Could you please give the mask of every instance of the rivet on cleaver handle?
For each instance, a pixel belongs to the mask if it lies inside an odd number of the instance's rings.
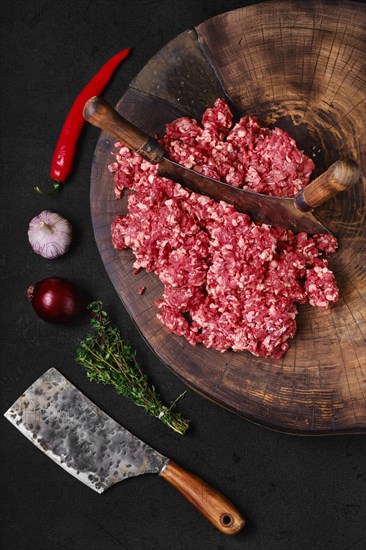
[[[234,206],[238,211],[249,214],[254,220],[271,225],[283,227],[298,232],[304,231],[310,234],[330,233],[308,210],[318,206],[339,192],[349,188],[358,181],[360,173],[358,166],[353,160],[340,160],[335,163],[323,174],[297,195],[296,199],[275,197],[237,188],[233,186],[202,175],[167,158],[164,149],[151,137],[123,117],[109,104],[102,98],[95,96],[86,102],[83,113],[85,119],[93,125],[111,134],[121,141],[131,149],[153,164],[159,164],[158,174],[178,182],[192,191],[208,196],[218,201],[222,200]]]
[[[37,447],[69,473],[99,493],[103,492],[114,484],[127,478],[147,473],[155,473],[159,475],[180,491],[212,524],[225,534],[234,534],[240,531],[246,523],[236,508],[220,493],[200,479],[185,470],[146,444],[123,427],[101,410],[55,369],[51,368],[27,389],[23,395],[5,412],[5,417],[25,435]]]

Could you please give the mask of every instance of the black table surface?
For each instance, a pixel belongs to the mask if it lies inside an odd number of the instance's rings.
[[[165,401],[170,401],[187,388],[160,362],[139,334],[120,301],[106,273],[94,241],[89,204],[89,179],[92,158],[98,135],[96,128],[86,127],[81,139],[73,175],[58,195],[42,197],[34,192],[34,185],[50,186],[49,167],[58,134],[74,97],[109,57],[127,46],[134,50],[116,73],[103,96],[115,104],[136,75],[159,49],[181,32],[213,16],[252,3],[235,0],[76,0],[4,0],[2,4],[1,163],[2,276],[1,337],[2,362],[0,382],[2,414],[47,368],[56,367],[95,403],[149,444],[217,487],[238,507],[248,522],[241,534],[229,538],[217,531],[159,476],[147,475],[130,479],[99,495],[72,477],[32,445],[1,414],[1,548],[5,550],[169,550],[203,549],[292,550],[360,550],[366,548],[366,436],[302,437],[290,436],[258,427],[204,399],[189,389],[178,408],[193,421],[189,430],[182,438],[109,388],[88,381],[83,370],[74,360],[78,342],[88,333],[88,321],[82,321],[72,327],[48,325],[37,318],[23,294],[28,285],[51,275],[63,276],[81,285],[93,298],[100,298],[127,340],[136,348],[138,359]],[[26,236],[29,220],[44,209],[58,212],[71,220],[75,234],[71,250],[59,260],[46,260],[33,253]]]

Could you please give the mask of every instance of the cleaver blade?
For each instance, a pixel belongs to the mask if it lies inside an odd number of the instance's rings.
[[[115,484],[128,478],[143,474],[154,473],[164,478],[177,489],[216,527],[225,534],[234,534],[241,530],[246,522],[235,507],[222,495],[212,487],[148,445],[115,421],[92,402],[60,373],[55,368],[51,368],[32,384],[7,411],[4,416],[39,449],[68,472],[94,490],[101,493]]]
[[[309,234],[330,234],[329,230],[314,217],[311,210],[319,206],[338,193],[350,189],[359,181],[360,171],[358,164],[352,159],[339,160],[334,163],[322,174],[308,185],[293,198],[285,198],[266,195],[235,187],[226,183],[210,178],[177,163],[166,157],[165,151],[157,141],[123,117],[108,103],[102,98],[96,96],[89,99],[84,106],[83,116],[89,123],[111,134],[121,141],[128,147],[153,164],[158,164],[158,175],[165,177],[179,183],[184,187],[196,193],[208,196],[218,202],[224,201],[232,205],[240,212],[250,215],[253,220],[266,224],[291,230],[295,232],[305,232]]]

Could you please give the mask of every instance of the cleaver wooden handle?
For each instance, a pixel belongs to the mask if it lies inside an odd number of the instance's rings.
[[[153,164],[160,162],[165,152],[158,142],[119,114],[114,108],[101,97],[95,96],[88,100],[84,107],[83,114],[84,118],[91,124],[111,134],[122,142],[128,147]]]
[[[360,169],[355,161],[350,159],[346,160],[339,160],[334,163],[321,175],[302,190],[295,198],[295,204],[301,211],[305,212],[317,207],[338,193],[347,190],[356,184],[360,176]]]
[[[237,509],[220,493],[211,486],[198,477],[185,470],[171,459],[158,475],[167,481],[173,486],[198,510],[217,528],[224,534],[231,535],[238,533],[245,526],[245,521]]]

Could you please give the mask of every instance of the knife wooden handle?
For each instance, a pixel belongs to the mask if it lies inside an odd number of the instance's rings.
[[[238,533],[245,526],[245,521],[237,509],[220,493],[211,486],[198,477],[185,470],[170,459],[159,475],[167,481],[173,486],[198,510],[218,529],[224,534],[231,535]]]
[[[100,97],[94,96],[87,101],[84,107],[83,114],[84,118],[91,124],[111,134],[122,142],[128,147],[153,164],[158,163],[165,153],[164,149],[158,144],[158,142],[119,114],[110,104]]]
[[[333,164],[321,175],[302,190],[294,199],[296,205],[301,211],[305,212],[317,207],[338,193],[347,190],[356,184],[360,176],[360,171],[359,167],[355,161],[349,159],[347,160],[338,160]]]

